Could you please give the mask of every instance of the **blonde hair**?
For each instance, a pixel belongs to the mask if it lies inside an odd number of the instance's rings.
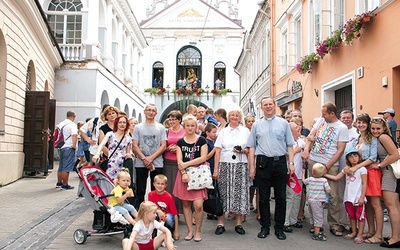
[[[84,122],[82,121],[78,121],[77,124],[77,128],[80,129],[84,124]]]
[[[196,125],[197,123],[197,118],[194,116],[190,114],[189,114],[185,116],[183,120],[183,125],[185,125],[186,121],[191,121],[189,120],[194,121],[195,121]]]
[[[315,163],[312,168],[312,176],[316,178],[319,178],[323,176],[326,172],[326,167],[324,165],[319,163]]]
[[[156,212],[158,208],[157,205],[150,201],[143,201],[140,205],[138,212],[137,221],[139,220],[143,220],[144,217],[146,213]]]
[[[114,180],[114,185],[118,185],[118,181],[119,181],[121,177],[128,176],[130,179],[131,177],[129,171],[129,169],[127,168],[122,167],[119,171],[116,178]]]
[[[244,123],[244,118],[242,117],[244,117],[242,109],[238,107],[236,107],[232,108],[230,111],[229,109],[228,116],[228,122],[231,122],[229,121],[229,117],[232,113],[236,112],[234,113],[238,113],[240,118],[239,119],[239,123],[242,124]]]
[[[159,174],[154,177],[154,182],[160,180],[161,181],[165,181],[166,184],[168,180],[168,179],[165,175],[161,174]]]

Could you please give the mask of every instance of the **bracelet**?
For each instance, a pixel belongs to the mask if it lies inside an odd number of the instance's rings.
[[[181,170],[181,174],[184,175],[182,174],[187,174],[186,170]]]

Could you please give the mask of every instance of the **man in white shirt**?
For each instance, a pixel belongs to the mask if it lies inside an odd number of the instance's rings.
[[[73,172],[73,168],[75,163],[75,151],[77,147],[77,135],[78,133],[77,126],[74,122],[76,115],[74,111],[71,110],[67,112],[67,118],[56,126],[63,129],[62,130],[65,144],[60,148],[60,159],[58,171],[57,176],[58,180],[56,184],[56,188],[61,188],[64,190],[69,190],[75,187],[68,185],[69,173]]]
[[[96,154],[99,143],[98,142],[99,132],[99,128],[106,123],[100,118],[102,117],[96,117],[91,119],[83,125],[80,129],[82,138],[88,143],[90,144],[89,150],[91,155],[90,154],[90,159],[92,159],[95,154]],[[108,104],[104,104],[102,108],[103,113],[104,109],[111,105]],[[88,136],[87,133],[89,130],[91,133],[91,137]],[[95,165],[93,162],[90,164]]]
[[[313,129],[317,130],[316,131],[313,142],[308,140],[302,157],[308,158],[308,151],[309,153],[309,169],[316,163],[322,163],[326,168],[328,174],[337,175],[339,171],[339,160],[345,150],[346,144],[349,140],[349,134],[347,126],[342,123],[336,116],[337,110],[336,106],[331,102],[327,102],[322,106],[321,113],[322,118],[317,121]],[[336,181],[327,180],[331,189],[331,190],[328,208],[328,214],[327,218],[330,230],[335,236],[342,236],[344,229],[339,223],[340,213],[338,194],[338,185]]]

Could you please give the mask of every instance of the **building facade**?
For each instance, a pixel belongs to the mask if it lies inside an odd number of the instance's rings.
[[[49,111],[49,99],[54,99],[55,89],[55,71],[63,62],[63,57],[59,51],[43,17],[43,13],[38,2],[33,0],[25,1],[1,1],[0,1],[0,112],[0,186],[5,185],[19,179],[23,175],[24,165],[29,164],[25,161],[27,156],[32,158],[36,155],[46,151],[47,145],[46,135],[42,133],[49,127],[50,117],[45,114]],[[39,164],[44,162],[36,162],[31,165]]]
[[[127,0],[108,1],[104,0],[41,0],[41,4],[53,33],[66,61],[56,72],[55,95],[57,109],[56,116],[56,123],[63,120],[67,111],[71,109],[77,113],[76,121],[83,120],[87,118],[98,116],[104,104],[110,104],[125,112],[128,117],[136,117],[140,122],[142,118],[141,112],[145,104],[143,89],[144,71],[144,49],[148,46],[145,38]]]
[[[171,109],[179,109],[184,112],[188,103],[214,108],[227,107],[239,102],[239,77],[233,68],[241,48],[244,29],[237,17],[237,7],[233,1],[218,1],[213,5],[209,5],[206,1],[192,0],[168,1],[161,1],[153,0],[147,11],[149,17],[139,24],[149,44],[149,48],[146,52],[145,61],[146,66],[144,73],[146,80],[144,84],[147,88],[163,88],[164,93],[148,94],[149,99],[162,109],[157,118],[162,121]],[[185,90],[200,91],[189,96],[179,92],[183,87]]]
[[[277,113],[282,114],[289,109],[301,109],[307,127],[313,118],[320,116],[320,106],[327,101],[332,101],[337,105],[339,112],[347,108],[355,113],[368,113],[372,116],[378,116],[378,112],[390,107],[395,109],[399,107],[399,77],[400,53],[395,49],[400,42],[393,20],[400,12],[400,2],[391,0],[376,1],[372,0],[360,1],[346,1],[342,0],[332,1],[309,0],[305,1],[292,0],[279,1],[273,0],[263,2],[263,8],[270,8],[271,49],[271,62],[270,85],[262,87],[271,89],[270,96],[276,99],[277,105]],[[249,84],[255,83],[253,78]],[[241,78],[242,83],[247,80]],[[396,115],[395,120],[400,121]]]

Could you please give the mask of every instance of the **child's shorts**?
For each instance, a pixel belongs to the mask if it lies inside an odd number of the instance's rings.
[[[153,241],[155,240],[151,239],[148,243],[144,244],[136,243],[139,247],[140,250],[154,250],[154,243]]]
[[[365,209],[365,204],[355,206],[353,203],[349,202],[345,202],[345,208],[347,212],[350,219],[351,220],[356,220],[361,222],[365,221],[366,214]]]

